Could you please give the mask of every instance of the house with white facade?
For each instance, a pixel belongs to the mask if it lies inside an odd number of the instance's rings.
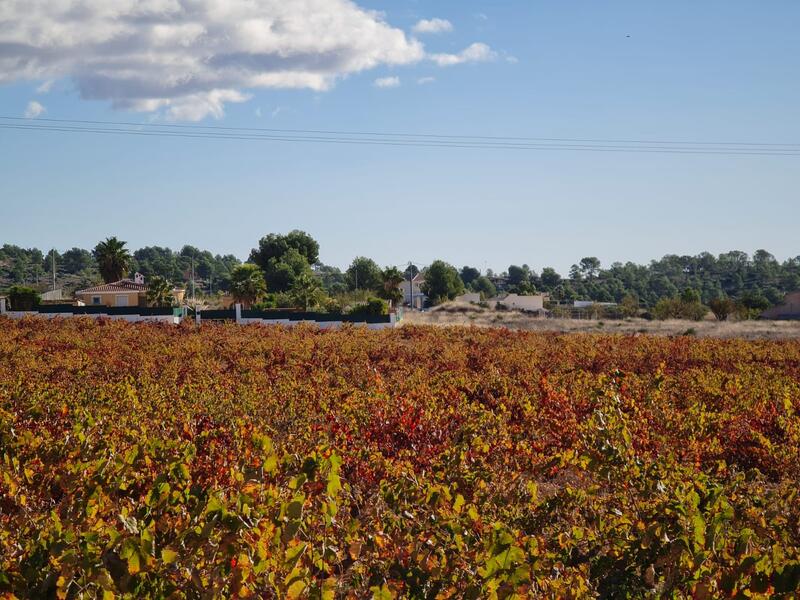
[[[498,296],[488,301],[490,308],[496,308],[498,304],[508,309],[535,312],[544,311],[545,296],[541,294],[533,295],[505,294],[507,295]]]
[[[424,276],[419,272],[411,281],[405,279],[402,283],[398,284],[398,288],[403,292],[403,300],[404,304],[416,309],[422,309],[429,300],[422,290],[422,286],[425,282]]]

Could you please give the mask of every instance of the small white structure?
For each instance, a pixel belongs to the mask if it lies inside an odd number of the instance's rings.
[[[64,300],[63,289],[57,289],[51,290],[44,292],[40,295],[41,301],[46,302],[55,302]]]
[[[422,309],[429,298],[423,292],[421,286],[426,282],[422,274],[418,274],[409,282],[408,278],[397,286],[403,293],[403,303],[417,309]]]
[[[544,310],[544,302],[545,296],[540,294],[524,296],[516,294],[508,294],[501,297],[499,296],[489,301],[490,308],[496,308],[499,303],[509,309],[528,311],[534,312]]]
[[[596,302],[589,300],[575,300],[573,305],[575,309],[591,308],[595,306],[606,307],[611,306],[615,306],[618,304],[611,302]]]

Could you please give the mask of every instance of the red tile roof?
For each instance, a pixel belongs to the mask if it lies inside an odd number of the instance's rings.
[[[129,292],[133,291],[140,292],[146,292],[149,288],[144,284],[139,284],[129,279],[122,279],[122,280],[93,287],[74,292],[78,294],[105,293],[122,292]]]

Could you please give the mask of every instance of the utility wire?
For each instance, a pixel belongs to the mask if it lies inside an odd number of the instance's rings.
[[[712,146],[748,146],[786,148],[800,148],[800,143],[750,142],[724,142],[657,140],[607,139],[557,138],[506,136],[430,134],[362,131],[288,129],[231,127],[189,124],[143,123],[119,121],[74,120],[37,117],[36,121],[59,123],[70,123],[109,126],[121,126],[143,128],[210,130],[245,132],[264,132],[282,134],[316,134],[340,136],[368,136],[470,140],[526,141],[535,142],[574,142],[624,144],[658,144]],[[4,116],[0,115],[0,120],[31,122],[30,118]]]
[[[131,135],[147,137],[285,142],[447,148],[519,150],[546,150],[608,152],[719,155],[800,156],[800,144],[795,148],[789,144],[741,145],[704,142],[705,146],[680,146],[678,142],[614,142],[610,140],[591,142],[564,138],[558,141],[533,141],[537,138],[508,138],[437,137],[430,135],[415,137],[411,133],[400,139],[390,136],[399,134],[355,133],[339,134],[328,132],[311,134],[310,129],[301,135],[287,130],[266,130],[201,126],[181,126],[180,130],[171,129],[178,125],[147,124],[148,130],[141,124],[129,124],[122,122],[93,122],[58,120],[48,120],[48,124],[26,122],[20,123],[23,119],[0,116],[0,119],[13,120],[12,124],[0,122],[0,129],[62,133],[80,133],[114,135]],[[531,142],[513,141],[527,139]]]

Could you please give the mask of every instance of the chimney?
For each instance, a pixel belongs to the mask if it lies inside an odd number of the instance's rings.
[[[144,285],[145,281],[145,280],[144,276],[140,272],[136,272],[134,276],[134,283]]]

